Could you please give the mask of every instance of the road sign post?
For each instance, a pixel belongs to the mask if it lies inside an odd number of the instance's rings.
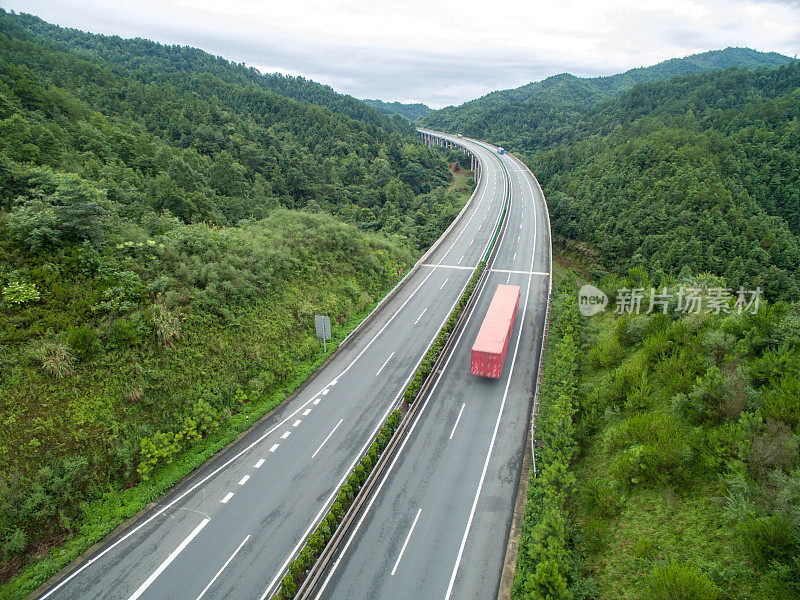
[[[331,331],[330,318],[327,316],[319,315],[315,315],[315,321],[316,337],[323,339],[324,352],[327,352],[326,340],[331,338]]]

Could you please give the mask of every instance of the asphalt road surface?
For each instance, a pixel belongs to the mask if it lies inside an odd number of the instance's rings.
[[[473,270],[483,256],[500,215],[508,182],[497,156],[484,146],[463,139],[458,142],[473,149],[483,165],[483,174],[474,197],[452,229],[440,241],[437,247],[296,397],[256,424],[246,435],[189,476],[122,531],[108,537],[95,551],[75,562],[34,594],[38,598],[79,600],[226,599],[259,599],[271,596],[290,561],[327,510],[339,488],[392,409],[434,337],[462,293]],[[532,244],[530,226],[506,234],[502,265],[525,273],[511,273],[511,281],[527,282]],[[488,435],[480,426],[480,414],[496,411],[495,400],[485,401],[483,407],[471,403],[450,446],[441,446],[451,457],[454,444],[465,444],[464,437],[480,430],[479,437],[465,445],[484,453]],[[498,389],[498,385],[468,379],[461,365],[453,371],[452,379],[458,394]],[[424,472],[452,471],[439,457],[430,457],[430,449],[420,448]],[[455,395],[441,401],[448,428],[452,426]],[[517,234],[524,237],[515,260],[507,250]],[[540,294],[532,292],[526,320],[541,303]],[[526,406],[522,384],[509,400]],[[483,459],[471,452],[456,457],[458,463]],[[516,190],[516,197],[528,197],[528,223],[533,218],[531,198]],[[380,547],[380,555],[391,561],[394,550]],[[410,583],[414,581],[408,561],[402,565]],[[412,493],[413,511],[424,500]],[[510,456],[515,462],[521,451],[518,442]],[[408,528],[404,511],[396,526]],[[525,420],[524,409],[517,417],[520,431]],[[507,280],[506,273],[496,273],[491,280]],[[422,529],[432,527],[426,511]],[[449,490],[455,498],[461,495],[460,486]],[[520,377],[530,377],[530,369],[520,369]],[[533,286],[541,286],[543,279],[534,275]],[[523,202],[515,201],[516,220]],[[425,420],[434,425],[436,415]]]
[[[411,432],[328,569],[313,597],[326,600],[455,599],[489,600],[497,596],[525,448],[538,369],[550,283],[551,257],[549,220],[543,194],[531,172],[513,156],[499,155],[510,175],[512,204],[510,218],[496,259],[469,320],[434,390],[417,416]],[[520,306],[503,371],[498,381],[470,375],[470,351],[496,287],[507,282],[521,286]],[[435,267],[437,271],[450,272],[448,260]]]

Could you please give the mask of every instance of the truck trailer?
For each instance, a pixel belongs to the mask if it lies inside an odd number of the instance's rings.
[[[496,290],[477,336],[471,352],[471,374],[496,379],[501,375],[519,305],[520,287],[515,285],[500,284]]]

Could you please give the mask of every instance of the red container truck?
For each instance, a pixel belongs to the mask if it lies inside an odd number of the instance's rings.
[[[500,284],[497,288],[473,346],[471,357],[471,374],[495,379],[500,377],[507,352],[519,305],[520,291],[520,286]]]

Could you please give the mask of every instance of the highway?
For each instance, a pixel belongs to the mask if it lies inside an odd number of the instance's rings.
[[[270,597],[289,563],[328,508],[340,486],[393,408],[431,342],[460,296],[472,272],[484,254],[500,216],[507,181],[496,154],[470,141],[458,140],[476,152],[484,172],[475,194],[457,221],[419,265],[301,391],[149,507],[123,530],[114,533],[39,589],[31,597],[76,600],[120,599],[124,600],[228,598],[258,600]],[[476,424],[475,406],[466,411],[454,442],[459,445]],[[523,235],[520,249],[529,247],[527,228],[509,236]],[[521,255],[507,267],[528,269]],[[456,387],[482,385],[464,378]]]
[[[487,600],[497,597],[527,437],[544,330],[551,275],[551,252],[549,220],[543,194],[531,172],[519,161],[506,154],[500,157],[510,174],[512,203],[509,221],[496,259],[470,318],[434,389],[372,496],[315,589],[313,598],[331,600],[369,599],[374,600],[421,598],[428,600],[466,599]],[[501,379],[491,380],[470,375],[470,351],[496,287],[507,282],[521,287],[519,312]],[[446,260],[435,269],[448,271]]]

